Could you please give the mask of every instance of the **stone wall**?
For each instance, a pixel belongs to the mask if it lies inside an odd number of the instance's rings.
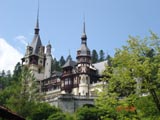
[[[52,105],[56,105],[55,106],[60,108],[60,110],[61,108],[63,112],[67,112],[72,113],[76,111],[77,109],[78,108],[84,106],[85,104],[89,104],[94,105],[94,101],[95,97],[85,96],[77,96],[70,94],[61,94],[56,100],[52,101]]]

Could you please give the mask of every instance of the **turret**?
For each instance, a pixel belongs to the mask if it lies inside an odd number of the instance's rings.
[[[51,48],[51,44],[49,43],[46,47],[46,55],[45,68],[44,77],[45,79],[51,77],[51,65],[52,61]]]
[[[83,24],[83,32],[81,38],[81,46],[79,50],[77,51],[77,55],[76,59],[77,57],[77,62],[79,63],[84,62],[90,64],[91,63],[91,59],[90,50],[87,45],[87,36],[85,30],[85,21]]]
[[[83,96],[87,96],[89,95],[89,91],[90,77],[89,73],[91,61],[91,58],[90,51],[87,45],[87,37],[85,29],[85,21],[83,24],[83,32],[81,38],[81,46],[79,50],[77,52],[77,64],[76,68],[79,76],[78,75],[79,81],[79,92],[78,94]]]

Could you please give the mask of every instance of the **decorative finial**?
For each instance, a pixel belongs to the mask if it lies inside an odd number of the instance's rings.
[[[35,30],[35,34],[39,34],[39,0],[38,0],[38,4],[37,13],[37,18]]]
[[[38,0],[38,4],[37,15],[37,26],[35,27],[39,28],[39,0]]]
[[[83,16],[83,33],[85,34],[86,33],[85,30],[85,13]]]
[[[81,38],[81,39],[86,41],[87,39],[87,37],[85,27],[85,15],[84,17],[83,28],[83,32]],[[84,41],[81,42],[86,43]]]

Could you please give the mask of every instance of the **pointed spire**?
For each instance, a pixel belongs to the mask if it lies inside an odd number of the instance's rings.
[[[83,28],[83,33],[86,34],[85,29],[85,15],[84,17]]]
[[[35,30],[35,34],[39,34],[39,0],[38,1],[38,5],[37,14],[37,18]]]
[[[39,33],[39,0],[38,0],[38,4],[37,15],[37,19],[35,29],[35,34],[31,44],[31,46],[33,49],[32,55],[33,54],[34,54],[38,55],[40,49],[38,48],[43,47],[42,44]]]
[[[83,28],[83,32],[81,37],[82,41],[82,43],[86,44],[87,37],[85,27],[85,18],[84,16]]]

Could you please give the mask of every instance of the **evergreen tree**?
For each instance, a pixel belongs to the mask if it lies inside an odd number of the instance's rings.
[[[55,57],[52,61],[51,70],[53,71],[51,72],[56,71],[61,71],[61,66],[60,68],[59,60],[58,62],[56,58]]]
[[[99,53],[99,62],[104,61],[105,57],[105,54],[103,50],[100,50]]]
[[[1,75],[3,77],[5,77],[6,73],[5,74],[5,70],[2,70]]]
[[[110,60],[111,58],[110,54],[109,56],[108,54],[106,57],[106,60]]]
[[[4,89],[11,84],[12,80],[12,78],[10,70],[9,69],[6,73],[3,69],[2,74],[0,77],[0,89]]]
[[[108,65],[111,66],[111,59],[112,59],[110,55],[107,55],[106,58],[107,62],[108,60]]]
[[[62,55],[59,61],[60,66],[63,66],[65,64],[65,60],[63,56]]]
[[[17,81],[19,77],[21,74],[22,67],[20,63],[21,62],[18,62],[15,67],[13,71],[13,80]]]
[[[14,82],[13,85],[9,86],[4,92],[4,94],[2,90],[2,95],[5,94],[6,94],[5,97],[8,93],[10,95],[9,98],[6,98],[6,106],[14,111],[15,111],[19,114],[25,117],[30,114],[31,114],[32,110],[32,108],[31,108],[35,101],[37,101],[41,100],[42,94],[41,96],[39,92],[38,94],[38,89],[37,80],[36,82],[34,76],[28,68],[24,66],[20,75],[18,78],[19,79],[18,82]]]
[[[94,63],[98,62],[98,55],[96,50],[94,50],[96,49],[92,50],[92,63]]]

